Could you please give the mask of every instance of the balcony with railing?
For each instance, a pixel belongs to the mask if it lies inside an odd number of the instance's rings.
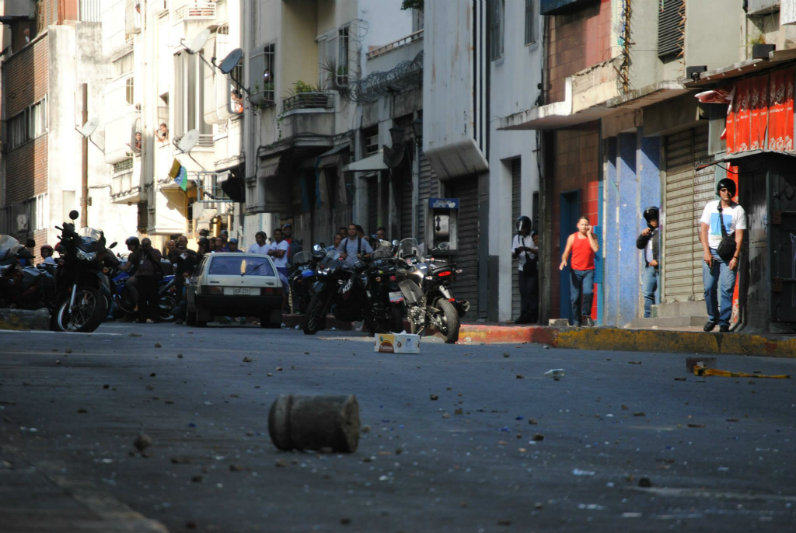
[[[127,204],[136,203],[141,200],[140,169],[140,160],[135,161],[131,158],[118,162],[113,165],[113,175],[111,179],[111,188],[110,192],[111,198],[114,203],[123,203]]]
[[[175,9],[175,16],[180,21],[188,21],[211,20],[215,19],[217,15],[217,6],[215,1],[209,0],[178,0]]]
[[[281,119],[283,134],[286,138],[303,135],[332,135],[334,127],[335,93],[319,91],[297,93],[283,100]]]

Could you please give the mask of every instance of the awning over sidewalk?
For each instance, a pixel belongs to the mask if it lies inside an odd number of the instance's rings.
[[[570,91],[567,91],[567,98],[563,101],[528,109],[502,118],[498,130],[541,130],[562,129],[576,126],[601,119],[620,112],[644,107],[679,96],[690,91],[679,82],[667,81],[650,85],[637,90],[630,91],[624,95],[607,100],[603,104],[590,107],[578,112],[572,112],[573,104]]]
[[[383,149],[379,149],[376,153],[348,164],[343,169],[344,172],[369,172],[386,170],[387,166],[384,162]]]

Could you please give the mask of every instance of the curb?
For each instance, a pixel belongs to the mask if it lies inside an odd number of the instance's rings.
[[[491,326],[463,324],[460,330],[459,344],[539,343],[558,348],[601,350],[719,354],[732,354],[775,357],[796,358],[796,336],[777,336],[737,333],[713,333],[643,330],[631,330],[616,328],[595,328],[565,329],[542,326]]]
[[[20,309],[1,308],[0,311],[0,330],[30,330],[34,329],[45,330],[50,330],[50,313],[45,309],[30,310]]]

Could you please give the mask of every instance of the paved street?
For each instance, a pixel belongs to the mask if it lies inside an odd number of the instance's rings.
[[[370,341],[334,331],[308,338],[297,331],[241,327],[197,329],[165,324],[144,326],[110,323],[90,335],[0,332],[0,473],[32,471],[61,480],[61,486],[86,486],[95,497],[106,496],[175,531],[587,531],[784,531],[794,526],[796,499],[796,399],[793,380],[758,380],[689,376],[682,355],[597,352],[549,349],[539,345],[455,346],[424,342],[420,355],[376,354]],[[267,411],[275,397],[284,394],[356,394],[364,427],[357,453],[350,455],[278,452],[268,439]],[[20,528],[29,520],[57,522],[57,513],[40,514],[45,505],[35,499],[8,498],[20,485],[0,490],[0,523]],[[796,360],[720,356],[716,366],[726,369],[796,374]],[[136,452],[132,442],[141,431],[153,438],[144,455]],[[551,368],[565,369],[559,382],[542,375]]]

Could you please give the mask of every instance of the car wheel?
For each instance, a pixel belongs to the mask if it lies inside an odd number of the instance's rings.
[[[207,317],[205,313],[201,308],[197,307],[195,314],[195,322],[196,326],[201,327],[206,327],[208,322]]]

